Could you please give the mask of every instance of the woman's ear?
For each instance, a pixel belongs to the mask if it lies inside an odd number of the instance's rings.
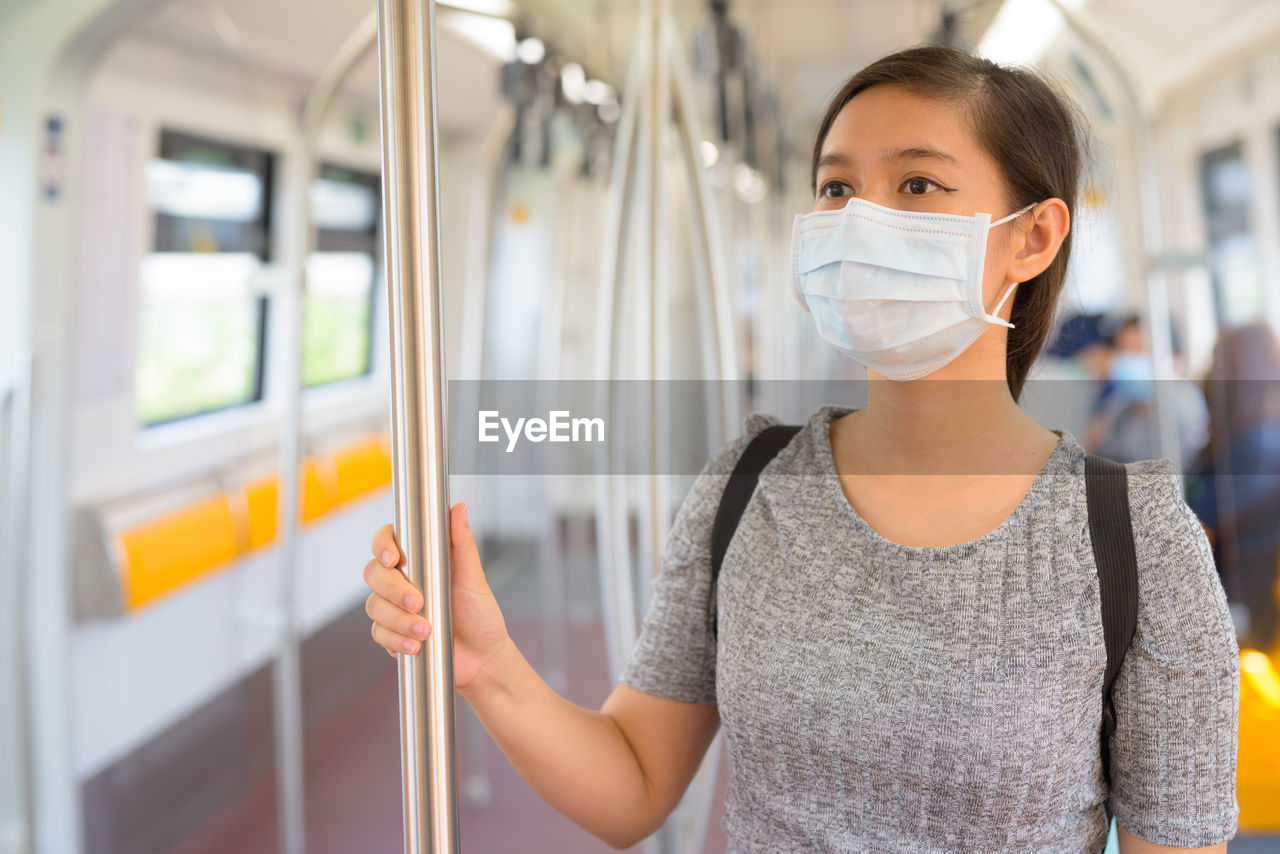
[[[1004,281],[1025,282],[1041,274],[1050,266],[1070,229],[1070,214],[1065,202],[1057,198],[1050,198],[1036,205],[1027,215],[1033,219],[1030,227],[1022,226],[1015,220],[1015,235],[1010,248],[1011,253]]]

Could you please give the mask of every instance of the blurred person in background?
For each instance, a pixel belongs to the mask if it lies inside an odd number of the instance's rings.
[[[1156,440],[1154,397],[1155,393],[1154,371],[1139,316],[1132,314],[1124,317],[1110,334],[1105,373],[1106,381],[1095,404],[1082,444],[1092,452],[1124,463],[1161,456]],[[1175,379],[1170,385],[1166,399],[1174,405],[1182,460],[1191,460],[1199,454],[1208,439],[1208,412],[1203,393],[1196,385],[1181,378],[1182,371],[1179,342],[1175,330],[1171,330]]]
[[[1109,355],[1109,343],[1103,329],[1104,315],[1096,313],[1070,315],[1062,321],[1056,334],[1041,360],[1038,378],[1058,379],[1105,380]]]
[[[1073,313],[1065,316],[1059,324],[1042,356],[1032,367],[1022,400],[1025,409],[1040,423],[1057,425],[1077,436],[1086,436],[1094,406],[1106,384],[1109,355],[1109,343],[1103,326],[1105,319],[1101,313]]]
[[[1206,528],[1229,599],[1246,606],[1248,618],[1240,645],[1269,651],[1277,638],[1276,572],[1280,546],[1280,341],[1265,323],[1256,323],[1224,331],[1215,345],[1212,364],[1204,385],[1210,413],[1208,444],[1189,468],[1187,480],[1188,502]]]

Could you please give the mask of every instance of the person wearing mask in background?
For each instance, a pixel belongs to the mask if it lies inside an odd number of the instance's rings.
[[[1106,359],[1106,382],[1094,407],[1083,445],[1094,453],[1124,462],[1160,457],[1157,441],[1154,400],[1156,390],[1154,371],[1140,319],[1137,315],[1129,315],[1123,318],[1110,336],[1109,352]],[[1193,383],[1182,378],[1180,352],[1176,330],[1171,329],[1175,379],[1169,383],[1161,400],[1169,402],[1174,408],[1181,460],[1190,460],[1199,454],[1208,439],[1208,412],[1202,391]]]
[[[1033,378],[1100,380],[1105,379],[1109,354],[1109,343],[1103,331],[1104,316],[1100,314],[1072,314],[1063,320],[1034,373]]]
[[[1224,331],[1215,345],[1212,366],[1205,380],[1205,394],[1209,402],[1210,420],[1208,444],[1189,469],[1186,499],[1207,529],[1229,599],[1246,607],[1248,619],[1240,644],[1269,652],[1277,642],[1277,561],[1280,557],[1280,343],[1272,330],[1262,322]]]
[[[1058,425],[1076,435],[1085,437],[1095,404],[1105,386],[1109,353],[1109,345],[1102,328],[1104,316],[1096,313],[1086,314],[1070,314],[1061,321],[1044,354],[1034,365],[1029,375],[1020,404],[1041,423]]]

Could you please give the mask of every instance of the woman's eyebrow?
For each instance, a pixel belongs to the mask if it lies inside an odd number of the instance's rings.
[[[940,149],[927,146],[912,146],[907,148],[886,150],[882,154],[882,160],[889,162],[898,162],[910,160],[935,160],[959,165],[958,159],[952,155]],[[840,151],[830,151],[822,156],[817,163],[817,172],[828,166],[843,167],[850,167],[853,163],[853,158]]]
[[[925,146],[913,146],[896,150],[886,150],[882,155],[882,159],[893,162],[908,160],[930,159],[943,161],[959,165],[958,159],[952,155],[939,149]]]
[[[825,153],[817,163],[815,171],[819,171],[828,166],[847,167],[852,164],[852,158],[842,152],[836,151]]]

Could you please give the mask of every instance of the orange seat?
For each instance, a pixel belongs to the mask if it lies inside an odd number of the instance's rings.
[[[120,572],[125,609],[134,609],[235,558],[239,552],[236,514],[227,495],[220,494],[202,500],[177,512],[126,530],[119,536],[120,552],[126,561]]]

